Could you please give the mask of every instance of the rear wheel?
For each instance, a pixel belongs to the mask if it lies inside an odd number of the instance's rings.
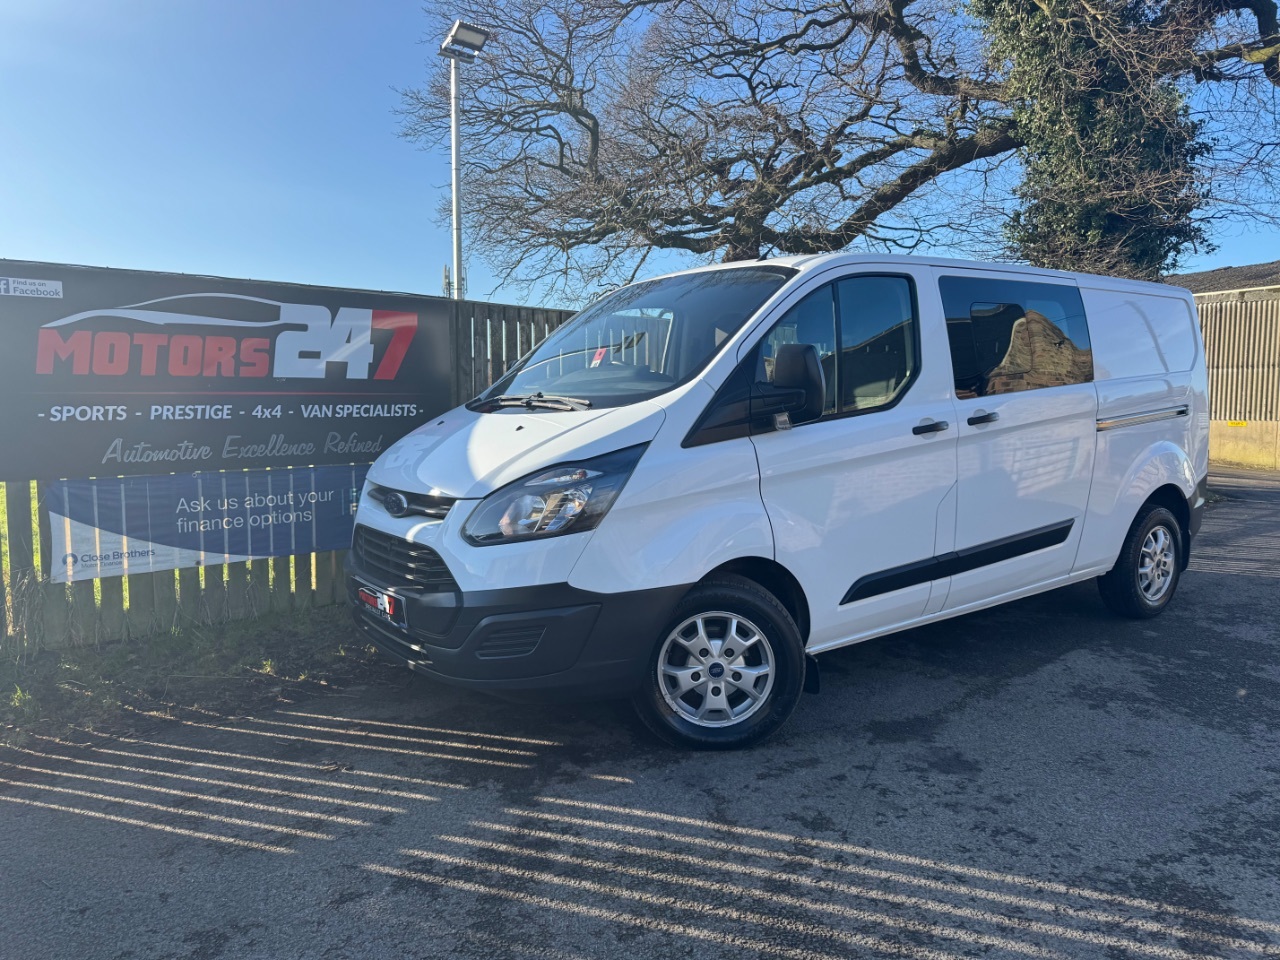
[[[1106,605],[1118,615],[1138,619],[1154,617],[1164,610],[1176,592],[1183,564],[1181,527],[1176,517],[1165,507],[1151,506],[1135,520],[1123,545],[1115,567],[1098,581],[1099,590]]]
[[[703,749],[730,749],[758,742],[773,733],[791,715],[803,687],[805,663],[800,633],[788,611],[772,594],[753,581],[738,576],[727,576],[696,586],[680,604],[653,649],[645,682],[632,703],[644,724],[668,743]]]

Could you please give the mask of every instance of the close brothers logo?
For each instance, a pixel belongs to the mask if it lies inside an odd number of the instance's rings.
[[[347,307],[338,308],[336,315],[323,305],[287,303],[237,295],[205,293],[168,297],[118,308],[84,311],[47,323],[39,330],[36,363],[37,375],[69,371],[72,375],[258,378],[326,378],[330,364],[341,364],[348,380],[394,380],[418,331],[418,314]],[[248,305],[269,315],[260,321],[181,311],[183,307],[209,310],[222,304],[241,313]],[[84,330],[83,323],[106,319],[145,325],[140,330],[103,329],[101,321]],[[374,331],[390,332],[390,337],[376,357]],[[208,334],[190,328],[221,328],[224,332]]]
[[[73,553],[67,553],[62,558],[62,564],[69,569],[74,568],[78,561],[77,555]]]

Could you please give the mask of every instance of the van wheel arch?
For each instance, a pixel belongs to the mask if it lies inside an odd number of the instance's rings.
[[[810,630],[810,617],[808,600],[800,583],[788,569],[774,560],[760,557],[743,557],[722,564],[709,572],[701,582],[705,582],[716,579],[719,575],[728,574],[739,576],[751,580],[767,590],[786,608],[799,630],[802,641],[807,644]]]
[[[1165,484],[1152,492],[1144,502],[1134,518],[1144,516],[1151,507],[1156,506],[1164,507],[1177,519],[1181,534],[1180,568],[1185,570],[1189,562],[1191,549],[1190,510],[1186,496],[1180,488],[1173,484]]]

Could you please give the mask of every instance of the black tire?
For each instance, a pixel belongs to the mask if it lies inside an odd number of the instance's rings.
[[[1135,619],[1151,618],[1162,612],[1175,594],[1184,562],[1184,540],[1181,525],[1172,512],[1162,506],[1149,506],[1135,519],[1125,540],[1113,570],[1098,579],[1099,592],[1108,608],[1117,615]],[[1149,538],[1158,538],[1162,532],[1168,546],[1156,554],[1156,565],[1161,575],[1158,584],[1151,574],[1144,577],[1144,565],[1150,563],[1153,543]]]
[[[685,596],[656,640],[647,665],[645,681],[631,702],[642,722],[656,735],[670,744],[698,749],[736,749],[761,741],[775,732],[793,712],[804,686],[805,660],[801,634],[787,609],[767,590],[748,578],[726,575],[696,586]],[[728,626],[734,619],[738,648],[734,649]],[[697,721],[691,715],[705,704],[707,716]],[[697,685],[681,691],[680,685],[697,677]],[[660,664],[684,677],[660,671]],[[703,646],[696,638],[705,636],[709,642]]]

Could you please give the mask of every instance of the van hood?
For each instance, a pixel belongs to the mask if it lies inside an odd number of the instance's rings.
[[[480,413],[459,407],[421,426],[388,448],[369,469],[368,480],[394,489],[423,493],[430,491],[460,499],[478,499],[527,474],[558,463],[583,460],[653,440],[666,415],[662,407],[648,400],[625,406],[581,411],[552,412],[509,408],[490,413]]]

